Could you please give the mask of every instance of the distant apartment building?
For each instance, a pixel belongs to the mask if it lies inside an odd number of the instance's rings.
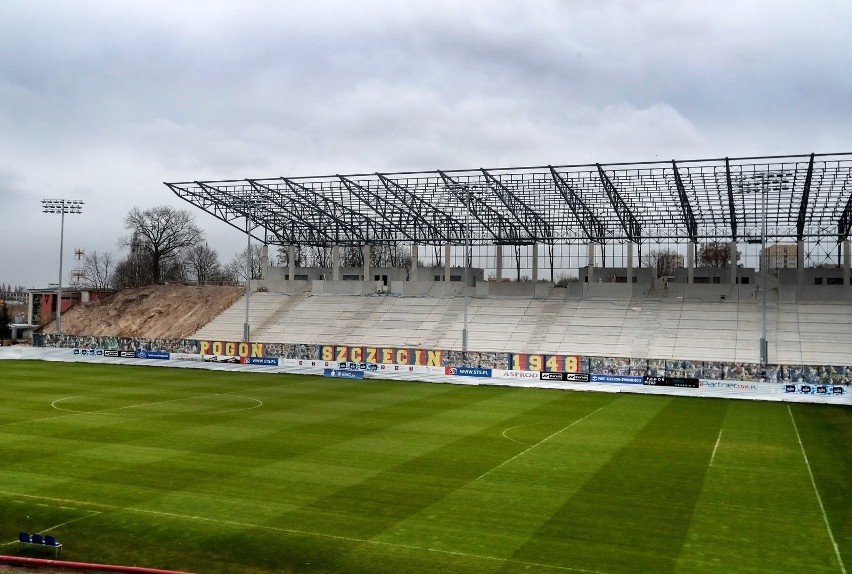
[[[777,244],[767,247],[764,251],[764,255],[760,261],[766,261],[768,270],[791,269],[797,268],[798,248],[796,244]]]

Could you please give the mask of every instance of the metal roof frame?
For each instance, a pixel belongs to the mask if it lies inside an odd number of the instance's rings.
[[[723,241],[752,238],[759,234],[763,214],[762,193],[767,195],[767,238],[773,240],[841,241],[849,237],[852,220],[852,153],[796,155],[621,163],[384,173],[164,183],[180,198],[244,232],[247,218],[251,228],[264,228],[269,242],[284,245],[354,245],[408,242],[430,245],[464,243],[521,245],[535,243],[571,244],[591,242]],[[764,182],[758,191],[755,181]]]

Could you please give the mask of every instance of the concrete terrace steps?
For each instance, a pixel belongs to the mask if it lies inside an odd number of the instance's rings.
[[[761,319],[759,299],[717,302],[654,298],[632,300],[488,298],[468,298],[469,350],[647,358],[758,362]],[[286,295],[270,293],[254,293],[249,306],[254,341],[315,344],[324,343],[379,346],[409,346],[438,349],[462,349],[464,298],[325,295]],[[800,304],[767,300],[767,323],[771,362],[848,364],[852,359],[852,306],[845,304]],[[219,340],[241,340],[243,328],[245,302],[243,298],[195,334],[195,338]]]

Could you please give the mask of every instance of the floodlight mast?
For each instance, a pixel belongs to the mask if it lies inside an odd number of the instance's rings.
[[[84,203],[82,200],[52,199],[41,199],[43,213],[58,213],[61,215],[60,238],[59,267],[59,272],[57,296],[56,331],[57,338],[61,337],[61,318],[62,296],[62,281],[64,234],[64,218],[66,213],[73,214],[81,214]]]

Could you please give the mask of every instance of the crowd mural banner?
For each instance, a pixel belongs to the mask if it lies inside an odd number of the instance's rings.
[[[490,369],[506,380],[525,377],[505,374],[509,372],[574,373],[628,377],[664,377],[754,383],[771,383],[819,386],[846,386],[852,384],[852,365],[800,365],[778,364],[762,367],[756,363],[658,359],[652,358],[643,359],[623,357],[591,357],[567,354],[559,355],[488,352],[468,352],[400,347],[383,347],[279,343],[256,343],[179,339],[150,339],[129,337],[61,335],[36,333],[33,337],[33,347],[66,348],[75,352],[75,358],[82,360],[105,358],[139,358],[141,351],[149,358],[169,356],[170,360],[191,361],[211,360],[215,356],[217,361],[238,363],[243,358],[263,358],[293,361],[336,368],[339,363],[377,364],[381,370],[411,367],[410,372],[416,372],[415,367],[458,367]],[[263,365],[272,365],[272,361],[263,361]]]
[[[442,366],[442,351],[402,347],[381,347],[359,346],[329,345],[321,345],[319,349],[318,359],[328,361],[381,364],[406,364],[426,366]]]

